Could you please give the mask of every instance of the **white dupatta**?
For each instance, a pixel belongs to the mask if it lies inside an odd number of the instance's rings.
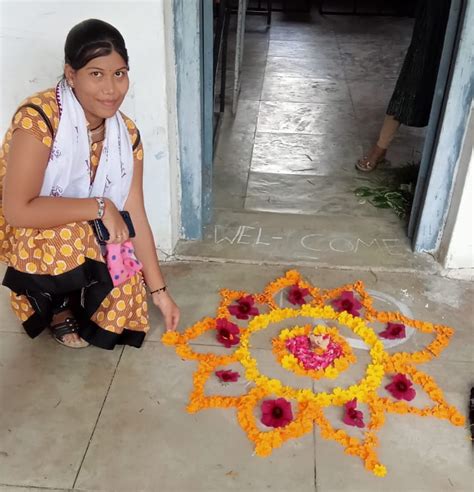
[[[91,185],[90,144],[86,118],[82,107],[66,81],[62,80],[56,87],[56,96],[60,114],[59,126],[53,143],[40,195],[45,196],[55,196],[76,198],[99,197],[109,198],[119,210],[123,210],[130,190],[133,174],[133,152],[129,132],[121,115],[117,112],[113,117],[106,119],[105,138],[101,155],[95,178]]]

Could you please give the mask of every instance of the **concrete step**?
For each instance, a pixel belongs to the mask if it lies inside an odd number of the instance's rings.
[[[410,242],[406,235],[404,223],[395,217],[391,218],[383,217],[312,216],[222,209],[215,211],[213,223],[206,227],[202,241],[179,241],[176,251],[176,259],[197,259],[221,261],[230,260],[246,263],[325,266],[330,268],[371,270],[376,271],[422,271],[426,273],[437,273],[441,269],[430,255],[412,253]]]

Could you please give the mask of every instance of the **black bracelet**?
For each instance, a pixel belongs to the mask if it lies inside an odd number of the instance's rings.
[[[157,289],[153,291],[150,291],[150,295],[151,295],[158,292],[165,292],[167,290],[167,286],[166,285],[161,288]]]

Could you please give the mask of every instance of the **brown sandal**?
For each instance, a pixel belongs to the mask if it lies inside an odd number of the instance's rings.
[[[65,336],[71,334],[76,334],[79,330],[79,326],[76,319],[72,317],[68,317],[63,321],[53,325],[50,325],[50,327],[54,340],[63,345],[69,348],[84,348],[89,346],[89,343],[81,338],[77,341],[72,343],[63,341]]]

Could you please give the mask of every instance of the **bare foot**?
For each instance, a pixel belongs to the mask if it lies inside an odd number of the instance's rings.
[[[68,333],[59,338],[66,346],[74,348],[81,348],[90,345],[84,340],[76,333]],[[61,323],[66,322],[67,319],[75,319],[73,314],[68,308],[54,315],[51,322],[51,327]]]
[[[359,171],[368,172],[375,170],[378,165],[385,160],[386,150],[382,148],[377,145],[374,145],[367,156],[364,157],[357,162],[356,167]]]

